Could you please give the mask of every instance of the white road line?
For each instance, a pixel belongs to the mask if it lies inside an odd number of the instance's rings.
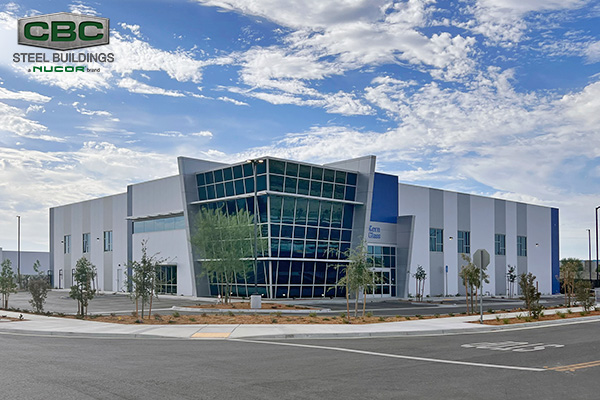
[[[430,362],[447,364],[462,365],[478,367],[503,369],[538,372],[543,372],[548,370],[542,368],[526,367],[478,363],[459,361],[438,359],[421,357],[400,355],[367,351],[361,350],[324,346],[290,343],[265,341],[242,339],[228,339],[234,341],[285,346],[306,348],[337,351],[344,352],[367,355],[391,358],[404,359],[418,361]]]

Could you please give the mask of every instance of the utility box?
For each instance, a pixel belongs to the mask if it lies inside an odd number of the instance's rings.
[[[251,294],[250,308],[253,309],[261,309],[261,299],[262,301],[261,295],[257,294],[253,294],[252,296]]]

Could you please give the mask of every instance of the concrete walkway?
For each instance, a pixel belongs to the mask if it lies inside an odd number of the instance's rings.
[[[537,322],[525,324],[491,326],[468,322],[480,320],[478,315],[424,319],[413,319],[408,321],[357,325],[345,324],[303,324],[235,325],[208,325],[204,324],[186,325],[168,325],[120,324],[26,314],[22,314],[25,320],[13,321],[2,319],[2,316],[19,318],[19,312],[0,311],[0,334],[5,333],[35,334],[57,336],[117,338],[204,339],[279,338],[331,338],[376,337],[414,335],[433,335],[459,333],[472,333],[550,325],[571,324],[575,321],[588,320],[600,320],[600,317],[584,317],[576,319],[561,319],[553,321]],[[525,313],[512,313],[484,315],[484,319],[509,318]],[[565,308],[554,310],[545,310],[546,315],[559,311],[566,312]],[[575,313],[581,311],[581,307],[574,307],[570,310]]]

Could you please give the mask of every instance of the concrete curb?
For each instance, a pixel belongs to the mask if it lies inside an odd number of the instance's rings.
[[[289,309],[291,310],[281,309],[259,309],[255,310],[251,309],[208,309],[202,308],[186,307],[172,306],[172,310],[179,311],[190,312],[207,313],[226,314],[230,312],[237,314],[275,314],[279,313],[284,314],[305,314],[307,315],[314,312],[318,314],[323,313],[330,313],[333,311],[330,309],[317,309],[297,310]]]
[[[392,337],[421,336],[437,336],[463,334],[475,334],[505,331],[520,330],[540,328],[556,325],[556,326],[567,325],[596,321],[600,321],[600,316],[590,316],[588,317],[577,317],[565,320],[542,321],[518,324],[502,325],[494,326],[486,325],[476,328],[458,328],[431,330],[397,331],[361,332],[333,333],[309,333],[283,334],[244,336],[243,339],[338,339]],[[232,341],[237,338],[231,338]]]
[[[55,324],[60,320],[61,325],[38,329],[29,326],[22,329],[15,329],[9,324],[22,324],[18,321],[0,323],[0,334],[20,334],[59,337],[113,339],[172,339],[199,340],[191,335],[200,332],[214,332],[225,333],[228,335],[217,340],[254,339],[325,339],[430,336],[478,333],[542,328],[550,326],[558,326],[600,321],[600,316],[579,316],[574,318],[505,325],[481,325],[471,323],[478,320],[476,316],[464,317],[453,317],[435,320],[434,324],[411,322],[393,322],[380,324],[358,325],[288,325],[284,324],[264,325],[208,325],[204,324],[178,325],[150,325],[146,326],[113,324],[86,320],[84,325],[79,321],[64,320],[54,317],[31,315],[28,321],[40,322],[48,318]],[[488,315],[486,319],[494,319],[494,315]],[[123,332],[113,332],[118,327]],[[6,314],[19,314],[6,311]]]

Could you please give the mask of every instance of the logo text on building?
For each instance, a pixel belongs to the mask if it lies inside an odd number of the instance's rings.
[[[109,44],[109,19],[92,16],[62,12],[56,13],[24,18],[18,20],[18,44],[58,50],[69,50]]]
[[[381,228],[371,225],[369,225],[369,229],[368,238],[373,239],[381,239]]]

